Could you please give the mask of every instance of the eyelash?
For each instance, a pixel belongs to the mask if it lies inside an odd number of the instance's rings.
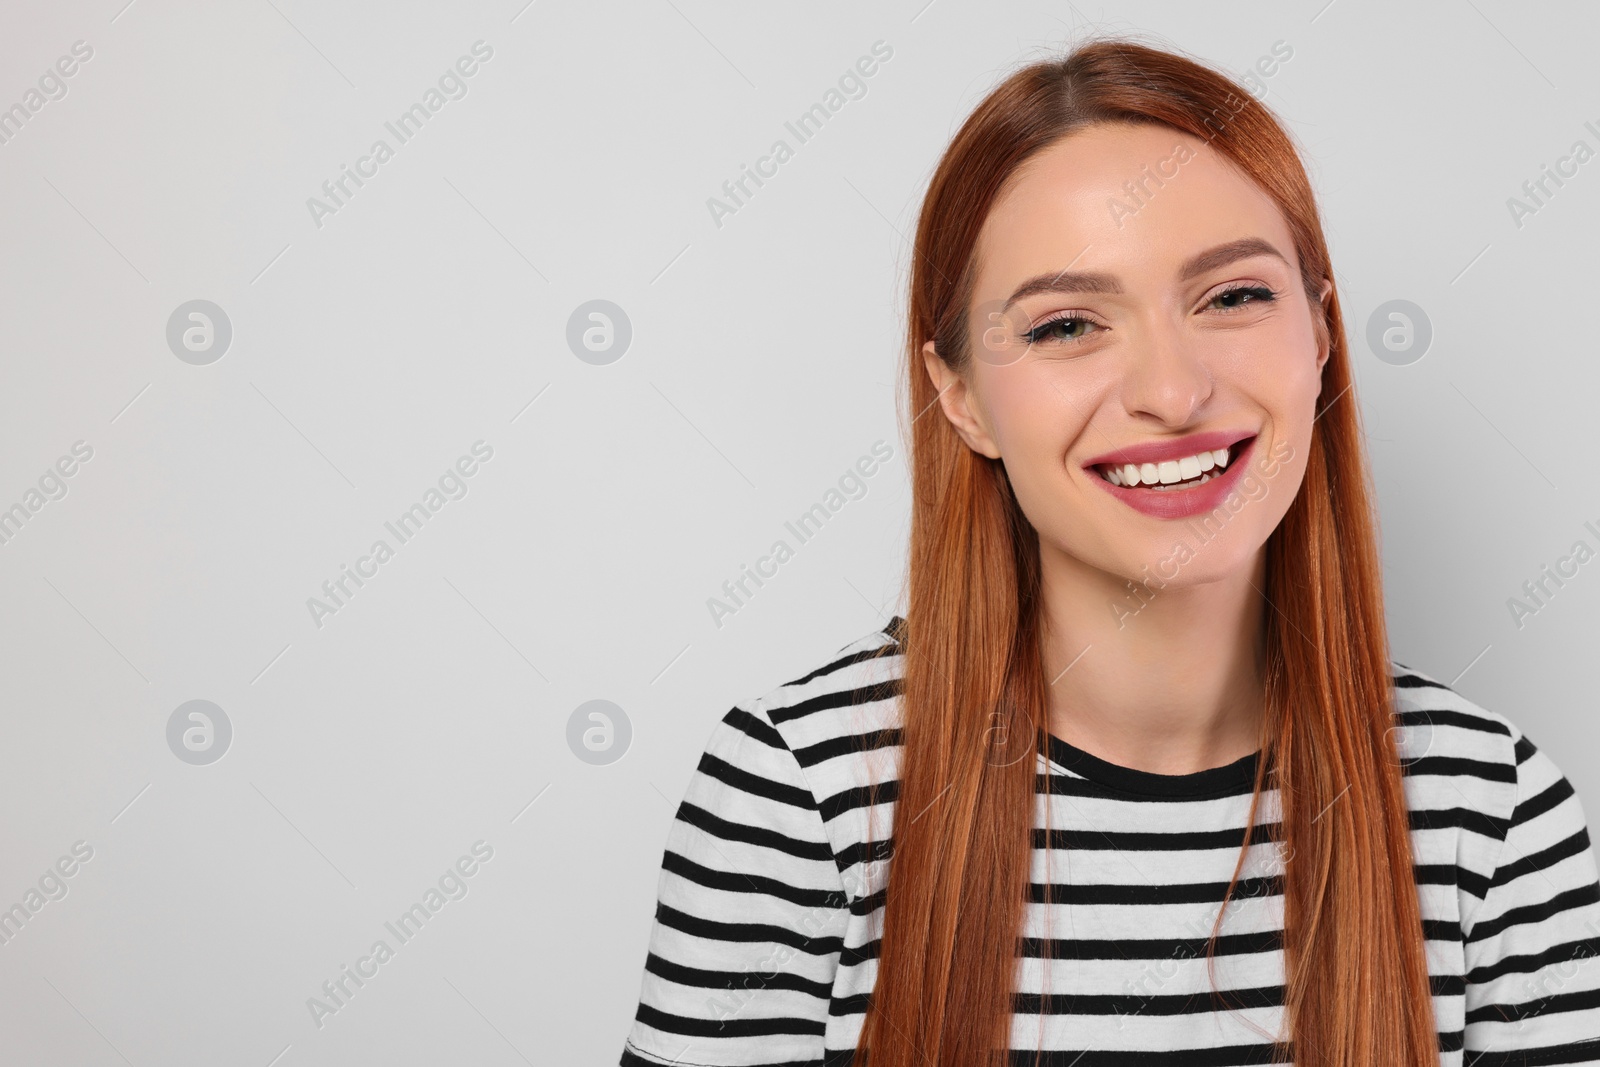
[[[1100,327],[1098,323],[1082,315],[1070,314],[1047,320],[1023,333],[1022,340],[1031,345],[1046,341],[1045,332],[1067,323],[1086,323]],[[1251,303],[1272,303],[1281,294],[1263,285],[1240,284],[1223,290],[1215,294],[1211,299],[1215,301],[1234,294],[1248,294],[1254,298]],[[1077,337],[1052,339],[1058,343],[1075,344],[1085,339],[1081,335]],[[1217,309],[1229,314],[1242,305],[1232,308]]]

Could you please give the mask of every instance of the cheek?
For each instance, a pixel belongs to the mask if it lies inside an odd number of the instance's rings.
[[[1083,416],[1074,400],[1076,392],[1029,367],[1009,368],[986,392],[985,404],[994,439],[1009,467],[1036,469],[1048,466],[1059,468],[1062,456],[1080,432]]]

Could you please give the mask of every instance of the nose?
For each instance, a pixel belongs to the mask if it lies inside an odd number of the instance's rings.
[[[1200,349],[1181,329],[1164,320],[1149,322],[1136,344],[1131,346],[1122,384],[1122,398],[1125,409],[1136,418],[1152,419],[1170,426],[1185,426],[1213,393],[1214,383],[1208,368],[1200,357]]]

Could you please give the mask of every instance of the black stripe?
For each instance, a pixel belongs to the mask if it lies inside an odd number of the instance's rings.
[[[850,734],[833,737],[792,751],[803,768],[808,768],[830,759],[895,746],[902,744],[902,731],[898,727],[873,731],[865,734]]]
[[[825,710],[875,702],[898,697],[903,691],[903,677],[896,677],[891,679],[863,686],[819,694],[784,707],[767,707],[768,715],[774,724],[779,725]]]
[[[839,936],[819,937],[808,937],[796,931],[769,924],[747,923],[723,923],[697,917],[673,908],[663,903],[658,903],[655,920],[667,927],[698,938],[745,943],[752,942],[770,942],[794,948],[811,955],[826,956],[841,951],[843,941]]]
[[[728,893],[763,894],[807,908],[819,909],[824,908],[843,909],[849,900],[842,891],[797,887],[760,874],[720,871],[699,864],[668,849],[664,854],[663,869],[705,887]]]
[[[1555,781],[1541,793],[1517,805],[1510,820],[1512,826],[1519,826],[1555,808],[1563,801],[1576,794],[1569,780],[1563,776]]]
[[[1595,1044],[1600,1038],[1591,1038],[1581,1042],[1530,1049],[1512,1049],[1499,1051],[1467,1052],[1463,1062],[1465,1067],[1545,1067],[1562,1064],[1591,1063],[1600,1057],[1600,1051]]]
[[[892,642],[872,648],[858,651],[835,659],[801,676],[784,683],[780,688],[789,688],[802,686],[818,678],[835,672],[849,666],[869,660],[897,654],[899,650],[896,644]]]
[[[1211,849],[1227,849],[1236,851],[1244,845],[1245,833],[1243,827],[1222,830],[1178,832],[1072,830],[1035,828],[1033,832],[1033,848],[1038,849],[1135,852],[1142,851],[1195,851]],[[1279,823],[1255,824],[1250,835],[1250,844],[1270,843],[1276,840]]]
[[[1546,901],[1514,908],[1495,919],[1477,922],[1465,939],[1469,944],[1494,937],[1513,926],[1544,922],[1553,916],[1588,904],[1600,902],[1600,882],[1561,892]]]
[[[723,819],[686,800],[678,808],[677,819],[723,840],[743,842],[769,848],[803,859],[817,861],[832,861],[834,857],[828,842],[796,839],[766,827],[749,826]]]
[[[1510,826],[1510,819],[1497,818],[1484,812],[1457,806],[1443,809],[1411,809],[1408,813],[1409,828],[1413,832],[1417,831],[1453,829],[1465,829],[1495,841],[1503,842]]]
[[[1493,877],[1492,885],[1501,885],[1528,874],[1548,869],[1563,860],[1589,850],[1590,840],[1586,828],[1580,827],[1577,831],[1561,841],[1537,852],[1528,854],[1498,869]]]
[[[1424,678],[1414,673],[1393,676],[1393,685],[1398,688],[1433,688],[1453,692],[1448,685]]]
[[[1459,757],[1425,756],[1417,760],[1407,761],[1404,775],[1411,777],[1426,775],[1453,777],[1470,777],[1513,784],[1517,783],[1517,771],[1515,766]]]
[[[1559,993],[1516,1004],[1486,1004],[1467,1012],[1465,1018],[1468,1025],[1484,1021],[1507,1022],[1574,1011],[1580,1011],[1600,1007],[1600,990],[1590,989],[1564,993]]]
[[[1207,952],[1208,937],[1189,938],[1120,939],[1034,938],[1019,938],[1019,957],[1058,960],[1153,960],[1203,958]],[[1276,930],[1221,936],[1217,937],[1216,956],[1243,955],[1281,950],[1283,946],[1283,932]]]
[[[618,1067],[661,1067],[663,1059],[647,1059],[635,1052],[631,1045],[625,1045]],[[751,1065],[751,1067],[835,1067],[834,1054],[830,1054],[826,1060],[786,1061],[782,1063],[768,1063]],[[841,1063],[848,1067],[850,1054],[847,1050],[846,1057]],[[675,1067],[694,1067],[680,1060]]]
[[[1132,1015],[1160,1017],[1218,1012],[1239,1009],[1278,1007],[1283,1005],[1283,990],[1280,986],[1189,993],[1139,995],[1135,993],[1103,994],[1059,994],[1015,993],[1012,998],[1013,1010],[1030,1015],[1128,1016]]]
[[[1475,968],[1466,975],[1466,980],[1477,985],[1484,985],[1507,974],[1529,974],[1553,965],[1590,959],[1600,954],[1600,937],[1593,937],[1579,941],[1571,941],[1556,945],[1538,953],[1508,956],[1498,960],[1492,965]]]
[[[734,707],[723,717],[723,722],[736,728],[773,749],[783,749],[787,747],[781,735],[771,726],[741,707]]]
[[[831,994],[830,983],[808,979],[775,966],[770,970],[738,972],[707,970],[680,965],[651,952],[647,957],[645,968],[647,972],[679,985],[711,989],[752,989],[793,991],[809,994],[819,999],[828,999]]]
[[[727,1018],[709,1020],[689,1018],[661,1011],[641,1002],[635,1019],[659,1031],[692,1037],[718,1037],[723,1038],[786,1035],[823,1036],[826,1024],[819,1020],[800,1018],[742,1018],[733,1010]],[[728,995],[736,1003],[739,997],[736,990]]]
[[[1030,1050],[1010,1050],[1008,1057],[1010,1067],[1240,1067],[1281,1062],[1273,1052],[1273,1046],[1265,1042],[1258,1044],[1225,1046],[1190,1050],[1158,1051],[1138,1051],[1078,1049],[1036,1051]]]
[[[859,966],[866,962],[879,959],[881,950],[881,939],[876,938],[863,945],[854,947],[846,946],[842,949],[840,957],[840,968]]]
[[[886,839],[880,839],[868,842],[858,842],[850,845],[836,855],[836,862],[842,874],[857,864],[885,861],[891,858],[893,850],[893,837]]]
[[[899,783],[897,779],[890,779],[883,782],[868,786],[861,786],[849,788],[822,800],[818,806],[825,823],[847,812],[862,807],[871,807],[896,801],[898,797]]]
[[[1501,722],[1454,709],[1405,709],[1396,715],[1404,725],[1450,726],[1509,737],[1511,731]]]
[[[815,799],[810,790],[785,784],[757,775],[728,763],[708,751],[703,753],[698,766],[699,771],[718,781],[747,793],[803,809],[813,810],[817,807]]]
[[[1148,905],[1221,902],[1227,889],[1226,881],[1194,883],[1140,884],[1050,884],[1030,883],[1027,898],[1030,902],[1077,905]],[[1281,875],[1272,877],[1239,879],[1232,898],[1236,900],[1282,895]]]

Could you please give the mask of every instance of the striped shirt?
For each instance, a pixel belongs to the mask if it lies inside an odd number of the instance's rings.
[[[893,780],[898,759],[904,620],[896,616],[887,626],[846,646],[814,670],[728,712],[715,727],[668,834],[637,1013],[620,1064],[739,1065],[848,1065],[876,977],[886,864],[865,842],[888,839],[894,789],[870,794],[869,784]],[[1116,766],[1048,734],[1040,756],[1030,898],[1011,1028],[1012,1050],[1047,1050],[1041,1061],[1062,1067],[1263,1064],[1283,1022],[1281,847],[1271,839],[1278,815],[1276,790],[1266,788],[1234,901],[1225,912],[1216,949],[1216,988],[1230,992],[1227,1005],[1213,1004],[1205,948],[1243,840],[1257,754],[1194,774],[1164,775]],[[1395,663],[1393,670],[1415,869],[1443,1065],[1600,1063],[1600,933],[1600,881],[1579,798],[1555,764],[1504,717],[1478,707],[1435,679]]]

